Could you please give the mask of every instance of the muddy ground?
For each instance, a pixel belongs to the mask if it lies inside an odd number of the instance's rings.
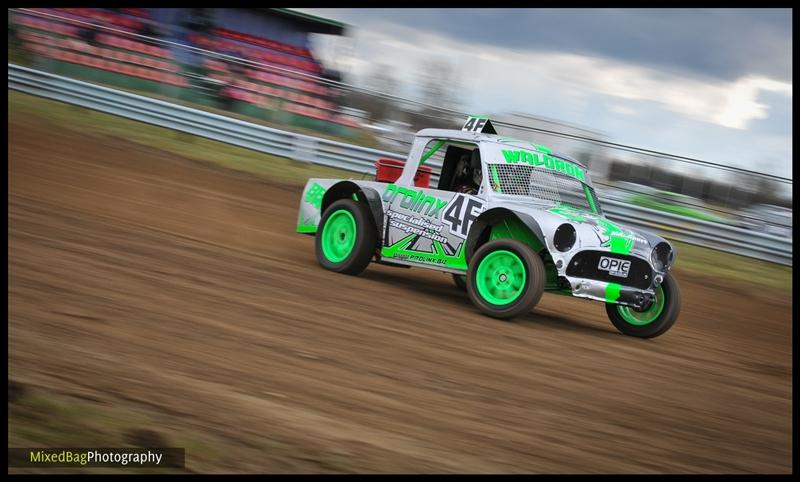
[[[8,259],[9,263],[9,377],[49,393],[73,395],[107,407],[143,407],[162,416],[162,424],[227,441],[226,456],[213,463],[189,452],[186,463],[191,470],[238,472],[781,472],[791,472],[791,296],[676,272],[683,294],[683,311],[675,328],[657,340],[639,340],[617,334],[599,303],[548,295],[531,314],[511,324],[481,316],[444,273],[372,265],[358,278],[323,271],[314,260],[313,237],[293,233],[301,189],[209,167],[115,138],[76,134],[43,124],[36,127],[9,125]]]

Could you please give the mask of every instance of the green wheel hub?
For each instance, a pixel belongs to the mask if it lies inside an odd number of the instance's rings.
[[[524,263],[515,253],[505,250],[499,250],[490,253],[483,259],[477,269],[475,280],[478,293],[486,301],[495,305],[507,305],[519,298],[523,292],[526,284],[526,271]]]
[[[344,209],[341,209],[334,212],[327,220],[323,228],[322,235],[322,248],[324,256],[330,261],[334,263],[339,263],[346,259],[350,254],[355,244],[357,231],[356,223],[354,218],[350,212]]]
[[[626,322],[636,326],[642,326],[647,325],[655,321],[659,317],[663,310],[665,303],[665,297],[663,287],[660,285],[655,294],[655,299],[648,309],[640,311],[630,307],[619,305],[617,307],[618,312]]]

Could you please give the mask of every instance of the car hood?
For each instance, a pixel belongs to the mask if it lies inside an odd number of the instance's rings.
[[[548,247],[552,253],[554,249],[552,237],[558,227],[566,222],[574,226],[577,234],[577,240],[571,251],[582,249],[594,249],[622,255],[629,255],[641,257],[649,261],[652,249],[661,242],[666,242],[662,237],[649,232],[631,228],[624,224],[609,220],[601,215],[578,209],[562,204],[557,206],[540,204],[533,202],[500,201],[492,203],[492,207],[502,207],[532,217],[541,229]]]

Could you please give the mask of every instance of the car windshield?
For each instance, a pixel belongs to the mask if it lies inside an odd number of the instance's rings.
[[[601,213],[601,209],[594,190],[588,185],[577,178],[574,169],[560,171],[555,169],[548,168],[544,165],[534,165],[526,163],[511,163],[501,162],[489,162],[488,167],[492,189],[495,193],[514,196],[522,196],[558,205],[564,204],[574,208],[596,213]]]

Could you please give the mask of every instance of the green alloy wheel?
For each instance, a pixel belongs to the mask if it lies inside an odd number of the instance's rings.
[[[524,263],[520,257],[511,251],[503,250],[498,250],[490,253],[484,258],[478,267],[475,280],[480,297],[495,305],[506,305],[512,303],[521,296],[525,288],[526,276]]]
[[[624,321],[632,325],[639,326],[645,326],[657,320],[659,315],[663,312],[665,298],[663,289],[660,285],[656,291],[654,302],[646,310],[640,311],[630,307],[619,305],[615,306],[618,312]]]
[[[545,269],[541,257],[526,245],[518,241],[509,239],[499,239],[485,244],[478,249],[470,260],[467,278],[467,290],[471,300],[485,314],[497,318],[510,318],[529,312],[540,300],[544,289]]]
[[[341,199],[331,204],[325,211],[320,222],[315,241],[315,250],[319,264],[325,268],[340,273],[356,275],[362,272],[370,262],[377,249],[377,233],[374,221],[368,208],[365,204],[349,199]]]
[[[345,209],[339,209],[331,214],[323,228],[322,235],[322,247],[324,256],[331,262],[338,263],[347,258],[355,245],[356,233],[356,223],[355,219],[350,212]]]
[[[655,291],[655,299],[647,309],[641,310],[613,303],[606,303],[606,310],[612,324],[622,333],[626,335],[644,338],[650,338],[658,336],[670,329],[677,319],[681,306],[681,295],[676,280],[668,273],[661,284]]]

